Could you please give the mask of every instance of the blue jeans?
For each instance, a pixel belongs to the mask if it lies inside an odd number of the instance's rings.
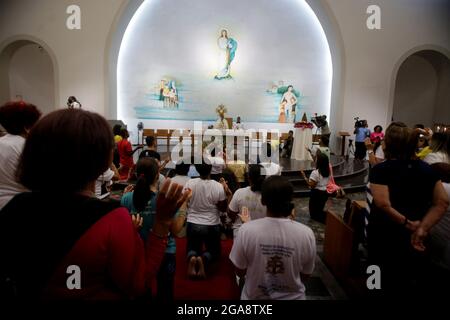
[[[187,222],[187,256],[188,260],[193,256],[202,256],[205,262],[210,262],[219,258],[221,250],[220,225],[203,225],[191,223]],[[205,251],[203,251],[203,246],[205,247]]]

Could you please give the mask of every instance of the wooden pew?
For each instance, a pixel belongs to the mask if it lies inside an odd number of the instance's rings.
[[[349,212],[344,215],[346,221],[333,212],[328,211],[326,220],[325,233],[323,248],[324,261],[334,276],[339,280],[349,293],[363,296],[367,294],[367,289],[364,285],[368,275],[361,274],[358,250],[358,246],[361,240],[361,218],[364,214],[367,205],[365,201],[352,201]]]
[[[336,277],[342,278],[348,275],[350,269],[352,258],[352,251],[354,235],[352,228],[343,221],[339,216],[332,212],[328,211],[326,219],[325,235],[323,251],[324,251],[324,261]]]

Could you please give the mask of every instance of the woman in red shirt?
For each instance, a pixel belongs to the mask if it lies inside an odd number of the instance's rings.
[[[123,128],[120,133],[122,139],[117,144],[118,151],[120,158],[120,166],[118,170],[120,175],[120,180],[127,180],[130,176],[131,173],[134,168],[133,154],[138,150],[142,148],[142,146],[140,146],[134,150],[132,150],[132,144],[128,141],[129,135],[127,130]]]
[[[110,299],[130,299],[140,297],[150,292],[150,283],[155,277],[165,252],[169,228],[174,214],[188,196],[188,192],[182,193],[182,186],[166,180],[161,189],[157,200],[155,221],[146,243],[142,241],[127,210],[114,203],[101,201],[94,197],[95,180],[111,164],[114,144],[112,133],[106,120],[98,114],[76,109],[54,111],[39,121],[29,134],[18,169],[18,180],[32,192],[17,194],[0,212],[0,296],[11,299],[80,299],[87,300]]]

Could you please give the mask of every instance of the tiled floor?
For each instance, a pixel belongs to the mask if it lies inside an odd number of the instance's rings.
[[[314,220],[310,219],[308,206],[309,198],[295,198],[294,201],[296,213],[296,220],[310,227],[314,232],[316,239],[318,247],[318,251],[320,252],[323,244],[324,234],[324,229],[325,225]],[[365,200],[365,193],[355,193],[351,194],[347,194],[346,198],[340,199],[330,197],[326,205],[326,210],[329,210],[341,216],[343,216],[345,209],[345,205],[348,198],[352,200]]]
[[[306,283],[307,293],[307,300],[338,300],[347,299],[347,295],[322,261],[321,257],[323,253],[323,242],[325,234],[325,225],[310,219],[308,207],[309,198],[298,198],[294,199],[297,221],[309,226],[314,232],[316,239],[317,249],[316,266],[312,276]],[[343,216],[345,209],[345,205],[348,198],[352,200],[365,200],[365,193],[354,193],[352,194],[347,194],[347,198],[342,199],[330,198],[326,205],[327,209],[334,212],[339,215]]]

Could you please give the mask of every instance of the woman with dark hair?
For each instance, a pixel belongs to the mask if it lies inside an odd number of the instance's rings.
[[[318,150],[316,154],[316,169],[311,172],[309,179],[306,176],[303,170],[300,172],[311,190],[310,194],[309,205],[309,210],[311,218],[324,224],[326,220],[326,212],[324,211],[325,205],[328,199],[327,187],[330,177],[330,167],[329,160],[327,155]]]
[[[18,169],[19,181],[32,192],[17,194],[0,212],[0,251],[2,258],[0,265],[0,294],[11,298],[28,299],[78,299],[87,300],[136,298],[150,291],[151,283],[162,261],[167,244],[167,236],[173,215],[187,197],[189,193],[182,194],[182,187],[167,180],[158,195],[155,221],[145,245],[136,230],[127,210],[114,203],[97,200],[94,195],[95,182],[98,176],[107,169],[111,162],[114,141],[110,127],[104,118],[97,114],[77,109],[66,109],[53,112],[42,118],[29,133]],[[60,180],[62,171],[66,180]],[[30,261],[35,262],[30,271]]]
[[[432,135],[431,140],[430,147],[432,152],[427,155],[423,160],[429,164],[438,163],[446,163],[450,164],[450,132],[437,132]]]
[[[9,200],[13,198],[16,194],[26,190],[17,180],[15,175],[20,156],[28,133],[32,127],[38,120],[42,113],[33,105],[22,101],[18,102],[9,102],[0,107],[0,123],[8,133],[0,138],[0,209],[4,207]]]
[[[374,133],[373,131],[370,135],[370,141],[374,144],[380,143],[384,138],[383,128],[379,125],[376,125],[374,128]]]
[[[250,221],[242,225],[234,241],[230,255],[230,259],[236,268],[236,273],[242,278],[245,274],[246,280],[240,298],[244,300],[264,299],[305,300],[305,289],[304,282],[313,272],[316,254],[316,247],[314,234],[310,228],[289,218],[295,208],[292,202],[293,192],[293,185],[283,176],[270,176],[264,180],[261,190],[261,203],[267,207],[267,217]]]
[[[136,168],[136,173],[138,178],[134,187],[130,192],[126,192],[121,199],[121,205],[127,208],[130,214],[139,214],[143,221],[142,228],[139,232],[144,241],[147,239],[150,230],[153,223],[156,212],[156,199],[159,176],[159,166],[157,162],[154,158],[143,158],[138,161]]]
[[[258,164],[250,164],[248,167],[247,177],[250,186],[238,189],[234,194],[228,206],[228,215],[233,222],[233,235],[235,238],[243,222],[240,218],[244,210],[249,216],[248,218],[252,220],[265,217],[266,215],[266,207],[261,202],[261,192],[262,184],[265,178],[265,176],[261,174],[262,166]]]
[[[155,158],[149,157],[144,157],[139,160],[136,166],[136,173],[138,177],[134,190],[125,194],[121,200],[121,205],[128,209],[131,214],[142,218],[142,226],[139,232],[143,240],[146,241],[149,233],[154,224],[156,212],[156,201],[158,192],[159,172],[159,163]],[[157,277],[157,299],[164,301],[173,301],[173,292],[175,264],[176,243],[173,234],[179,233],[184,224],[186,215],[181,215],[177,214],[172,223],[170,230],[171,234],[168,238],[168,242],[163,261],[159,269]]]
[[[417,133],[399,121],[390,124],[386,131],[384,142],[385,161],[374,166],[370,172],[369,180],[370,184],[370,192],[373,197],[367,230],[369,263],[380,267],[382,274],[382,285],[381,290],[376,290],[380,295],[396,297],[407,295],[412,295],[416,297],[423,293],[420,285],[425,275],[426,259],[424,241],[433,225],[437,223],[447,209],[449,202],[447,195],[439,178],[425,161],[414,160],[417,138]]]
[[[188,202],[187,207],[187,230],[186,228],[187,241],[188,276],[195,278],[206,278],[205,267],[215,260],[220,257],[221,248],[220,219],[221,212],[225,212],[230,198],[231,198],[231,192],[222,178],[220,183],[211,179],[210,175],[212,166],[204,162],[195,166],[201,177],[189,180],[184,187],[192,190],[192,196]],[[202,249],[205,245],[205,250]]]

